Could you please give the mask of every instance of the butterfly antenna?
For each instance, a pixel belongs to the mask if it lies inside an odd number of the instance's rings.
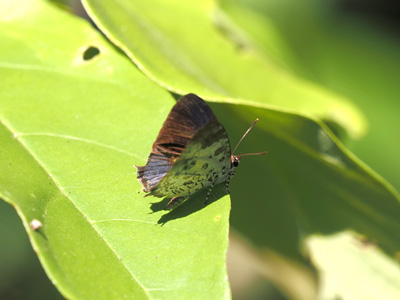
[[[257,123],[259,119],[257,118],[248,129],[244,134],[237,144],[232,153],[233,156],[237,148],[244,138],[254,126]],[[264,152],[256,153],[240,154],[239,156],[256,155],[260,155],[268,153],[265,150]]]
[[[264,152],[256,153],[252,153],[240,154],[236,157],[248,156],[253,155],[260,155],[267,154],[267,151],[262,151]]]

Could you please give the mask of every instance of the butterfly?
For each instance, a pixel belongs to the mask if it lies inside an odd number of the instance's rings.
[[[236,148],[258,120],[257,118],[243,136],[232,153],[227,133],[224,128],[218,121],[211,109],[204,100],[193,94],[188,94],[179,99],[172,109],[162,127],[153,145],[145,166],[137,166],[137,178],[142,187],[142,191],[148,193],[143,197],[150,196],[172,198],[164,209],[170,211],[193,194],[204,188],[208,189],[205,205],[214,186],[220,183],[226,182],[227,193],[229,194],[229,182],[239,164],[241,156],[248,155],[261,155],[267,152],[233,155]]]

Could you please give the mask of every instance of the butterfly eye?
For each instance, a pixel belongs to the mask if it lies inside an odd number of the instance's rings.
[[[237,167],[238,166],[240,161],[238,157],[234,157],[232,161],[232,163],[233,167]]]

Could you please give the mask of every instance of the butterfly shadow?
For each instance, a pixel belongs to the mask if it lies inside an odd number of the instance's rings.
[[[168,211],[159,219],[158,224],[163,225],[169,221],[181,218],[187,217],[192,214],[200,210],[213,203],[219,199],[227,194],[225,186],[225,182],[214,187],[210,194],[208,199],[206,203],[205,202],[207,196],[208,190],[203,189],[189,197],[183,202],[178,206],[172,210]],[[162,211],[171,199],[172,198],[165,198],[159,202],[152,203],[150,209],[154,212],[152,213]]]

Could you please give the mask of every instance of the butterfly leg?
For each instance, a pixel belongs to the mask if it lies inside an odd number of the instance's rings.
[[[229,188],[229,184],[230,180],[228,179],[226,182],[226,191],[229,196],[230,193]]]
[[[213,182],[207,193],[206,198],[204,204],[205,205],[207,205],[208,200],[211,193],[215,185],[215,183]]]
[[[233,171],[231,171],[228,176],[227,180],[226,181],[226,191],[228,195],[230,194],[229,187],[231,177],[233,176],[235,172]]]
[[[185,200],[186,200],[187,197],[183,197],[179,196],[177,197],[173,197],[164,208],[164,210],[171,210],[175,208]]]

